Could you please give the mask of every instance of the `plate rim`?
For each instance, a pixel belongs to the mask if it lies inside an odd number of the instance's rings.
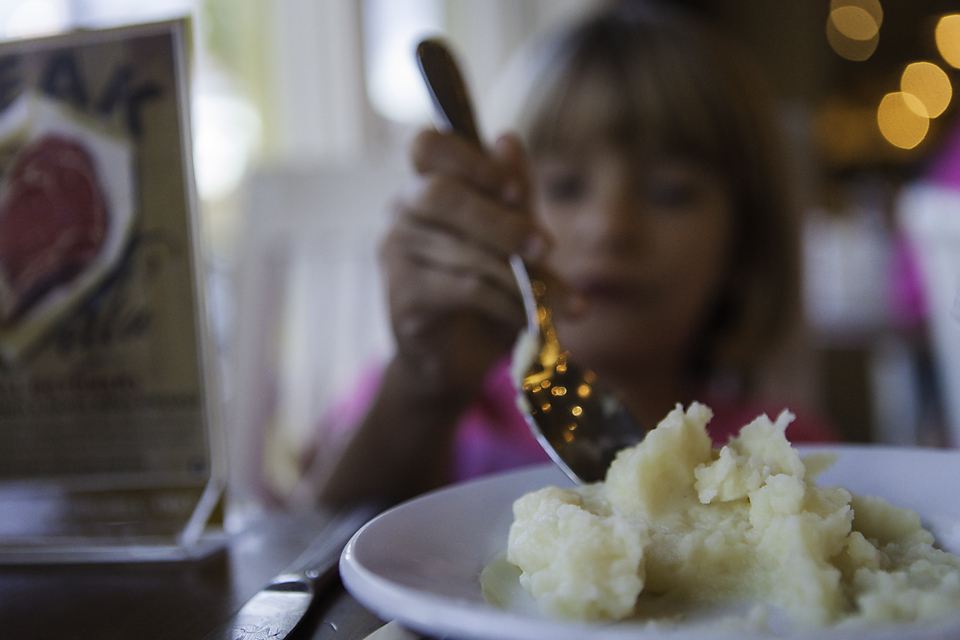
[[[593,622],[556,620],[532,616],[444,596],[396,582],[371,570],[358,555],[357,548],[383,520],[424,501],[439,501],[459,492],[476,491],[484,486],[542,478],[547,483],[574,485],[553,462],[545,462],[448,485],[400,503],[386,510],[364,525],[349,541],[342,552],[339,566],[342,581],[349,594],[383,620],[396,620],[409,629],[432,636],[440,635],[473,640],[532,640],[538,638],[554,640],[578,640],[586,636],[600,640],[652,639],[691,640],[725,640],[744,637],[744,629],[728,630],[695,624],[684,627],[668,627],[646,622]],[[960,618],[929,625],[904,624],[869,629],[877,632],[865,637],[863,628],[821,627],[789,634],[795,640],[802,638],[849,640],[868,637],[877,640],[922,640],[943,637],[944,632],[960,636]],[[840,443],[824,444],[794,445],[802,456],[812,453],[835,453],[841,458],[848,453],[886,456],[895,455],[954,458],[960,466],[960,449],[946,449],[877,444]],[[757,633],[758,638],[784,637]]]

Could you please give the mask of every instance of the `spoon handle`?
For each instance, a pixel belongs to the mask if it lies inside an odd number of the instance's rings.
[[[426,39],[418,45],[416,53],[418,64],[436,108],[436,112],[445,127],[464,136],[482,147],[481,140],[475,118],[471,99],[465,82],[454,57],[445,44],[438,39]]]
[[[439,128],[455,132],[482,148],[483,147],[475,117],[471,97],[455,57],[446,44],[440,39],[432,38],[421,41],[417,47],[416,54],[418,65],[435,107],[434,112]],[[515,277],[521,292],[530,333],[536,337],[539,328],[531,280],[519,256],[514,255],[510,258]]]
[[[519,288],[523,302],[524,309],[526,313],[527,331],[529,335],[534,336],[538,335],[540,327],[540,320],[538,307],[538,303],[531,278],[522,259],[519,255],[514,254],[510,256],[510,265]]]
[[[527,407],[526,418],[537,439],[550,456],[576,483],[601,481],[616,451],[641,439],[642,434],[623,405],[614,397],[594,388],[594,374],[568,361],[566,352],[562,350],[553,328],[549,308],[543,298],[543,281],[532,279],[520,256],[513,255],[510,261],[527,316],[527,339],[522,340],[524,364],[520,395]],[[435,38],[420,42],[416,53],[421,72],[432,97],[440,127],[454,132],[482,147],[470,97],[456,61],[444,43]],[[468,317],[459,327],[466,331],[473,331],[477,318]]]
[[[442,40],[434,38],[421,41],[417,47],[416,54],[419,67],[434,104],[436,116],[444,128],[458,133],[479,146],[483,146],[475,119],[472,100],[454,55]],[[510,259],[511,265],[522,296],[527,317],[528,331],[535,337],[539,332],[539,317],[531,279],[520,257],[514,254]]]

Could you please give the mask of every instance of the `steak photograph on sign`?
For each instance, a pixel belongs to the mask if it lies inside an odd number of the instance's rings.
[[[218,500],[223,483],[211,368],[208,362],[198,215],[193,179],[189,116],[188,21],[177,20],[0,43],[0,555],[63,554],[80,547],[104,553],[133,546],[176,555],[199,541]]]

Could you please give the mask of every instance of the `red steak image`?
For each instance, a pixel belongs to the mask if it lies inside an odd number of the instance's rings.
[[[83,270],[97,255],[104,243],[108,224],[107,208],[91,155],[77,140],[51,134],[41,137],[22,150],[8,174],[6,193],[0,206],[0,324],[15,319],[29,306],[52,288],[70,280]]]

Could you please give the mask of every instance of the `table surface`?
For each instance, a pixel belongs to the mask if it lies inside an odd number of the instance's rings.
[[[192,561],[143,563],[0,565],[0,628],[4,638],[29,638],[33,640],[140,640],[200,640],[235,613],[246,601],[301,553],[322,528],[326,518],[321,514],[277,514],[228,537],[225,546],[204,558]],[[322,593],[295,635],[297,639],[361,639],[384,623],[361,606],[336,582]]]

